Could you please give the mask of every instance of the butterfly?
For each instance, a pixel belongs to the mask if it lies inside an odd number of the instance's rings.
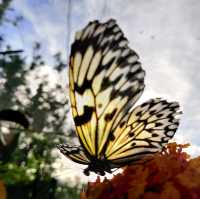
[[[104,23],[100,23],[98,20],[90,22],[84,29],[76,33],[74,42],[71,47],[71,53],[69,63],[69,93],[72,113],[76,129],[76,133],[81,146],[71,146],[67,144],[62,144],[58,145],[58,149],[67,157],[78,164],[88,165],[83,174],[89,175],[91,171],[104,176],[106,172],[112,173],[113,169],[138,162],[145,157],[150,157],[155,153],[162,150],[165,145],[174,135],[179,123],[179,117],[181,113],[178,102],[169,102],[160,98],[151,99],[138,106],[133,107],[144,91],[144,83],[145,71],[142,69],[138,54],[128,46],[128,41],[114,19],[111,19]]]

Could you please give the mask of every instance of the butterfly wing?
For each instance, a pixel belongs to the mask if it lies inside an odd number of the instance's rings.
[[[72,112],[76,128],[76,132],[78,136],[80,143],[88,157],[93,156],[100,158],[102,152],[105,147],[108,138],[112,140],[112,136],[109,138],[111,129],[115,128],[129,110],[142,94],[144,87],[144,76],[145,74],[141,67],[138,56],[135,52],[128,47],[128,42],[118,25],[112,19],[105,23],[100,23],[97,21],[90,22],[84,29],[76,33],[76,37],[71,49],[69,73],[69,89]]]
[[[88,165],[90,161],[89,160],[86,156],[83,150],[80,146],[72,146],[65,144],[60,144],[56,147],[60,150],[62,154],[66,156],[70,159],[77,163],[81,164]]]
[[[150,155],[161,150],[166,143],[174,136],[175,132],[178,127],[179,123],[179,117],[181,113],[179,109],[179,104],[176,102],[168,102],[165,100],[158,98],[152,99],[140,105],[133,109],[124,121],[123,120],[113,133],[113,140],[110,141],[106,149],[106,157],[116,166],[114,167],[119,167],[125,164],[139,160],[144,156]]]

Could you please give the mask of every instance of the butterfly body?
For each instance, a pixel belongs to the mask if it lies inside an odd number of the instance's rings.
[[[112,169],[111,164],[109,160],[107,160],[105,156],[100,157],[102,158],[97,158],[96,156],[92,156],[88,154],[85,152],[83,153],[87,154],[88,158],[90,161],[86,169],[84,169],[84,174],[88,176],[90,172],[94,172],[102,176],[106,175],[105,174],[105,172],[110,173],[112,173]],[[70,152],[71,154],[76,153],[74,154],[81,152],[80,147],[73,147],[74,149],[68,152],[67,153],[66,148],[70,148],[70,146],[61,144],[57,146],[62,153],[67,156],[68,156]]]
[[[127,40],[115,20],[111,19],[105,23],[100,23],[97,21],[90,22],[84,29],[76,33],[76,39],[72,45],[69,66],[69,91],[72,113],[76,129],[76,133],[81,146],[72,146],[65,144],[57,146],[63,154],[73,161],[87,166],[84,172],[87,176],[91,171],[103,176],[105,172],[112,173],[112,169],[121,167],[132,163],[136,163],[145,157],[150,157],[155,153],[162,150],[164,146],[174,135],[179,123],[180,110],[178,102],[168,102],[160,98],[151,99],[144,103],[135,107],[134,105],[143,93],[145,85],[144,84],[145,71],[142,69],[139,57],[136,52],[129,48]]]
[[[99,175],[104,176],[105,174],[105,172],[112,173],[111,166],[110,167],[110,162],[108,160],[104,159],[101,160],[97,158],[92,157],[90,160],[91,160],[87,168],[85,169],[84,170],[84,174],[88,176],[90,172],[94,172],[98,174]]]

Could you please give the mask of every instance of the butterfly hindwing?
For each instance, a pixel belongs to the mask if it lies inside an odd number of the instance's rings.
[[[178,127],[179,123],[179,116],[181,113],[179,109],[179,104],[176,102],[168,102],[165,100],[158,98],[152,99],[138,106],[131,111],[128,117],[126,122],[121,123],[113,134],[114,138],[113,140],[109,142],[106,152],[106,158],[110,160],[114,164],[120,166],[129,162],[133,162],[139,160],[144,156],[150,155],[161,150],[166,143],[174,136],[175,132]]]
[[[81,164],[88,165],[90,161],[89,160],[85,154],[83,150],[80,146],[72,146],[65,144],[61,144],[56,147],[61,151],[61,153],[69,158],[75,162]]]
[[[121,30],[116,23],[115,20],[110,20],[105,23],[100,23],[97,21],[91,22],[81,31],[76,33],[75,41],[72,45],[70,60],[69,76],[70,98],[72,110],[76,128],[76,132],[79,138],[81,144],[88,155],[99,157],[104,148],[111,131],[116,128],[118,124],[142,94],[144,87],[144,76],[145,74],[141,67],[138,56],[135,52],[128,47],[128,42]]]

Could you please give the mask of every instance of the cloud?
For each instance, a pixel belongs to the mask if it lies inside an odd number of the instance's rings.
[[[199,37],[200,25],[197,19],[200,17],[199,9],[200,3],[198,0],[194,0],[190,2],[186,0],[177,0],[172,2],[156,0],[146,1],[137,1],[125,0],[123,1],[110,1],[108,16],[110,16],[118,19],[118,22],[124,31],[130,42],[130,46],[139,53],[143,66],[146,71],[146,90],[143,97],[145,99],[150,96],[162,96],[172,100],[179,101],[184,112],[181,122],[181,126],[177,134],[185,135],[186,134],[192,138],[191,142],[197,145],[200,144],[200,141],[197,129],[200,129],[200,124],[198,119],[200,116],[200,80],[200,73],[198,73],[200,60],[199,54],[200,50],[200,42]]]
[[[200,75],[198,72],[200,60],[199,54],[200,50],[200,40],[199,36],[200,26],[198,20],[200,16],[199,11],[200,2],[196,0],[189,1],[185,0],[177,0],[172,2],[156,0],[145,1],[133,0],[122,0],[100,1],[88,0],[82,1],[71,1],[71,42],[73,39],[74,32],[85,26],[89,21],[97,18],[106,20],[111,17],[117,19],[118,23],[125,33],[130,42],[130,46],[139,53],[143,66],[146,71],[146,90],[142,98],[146,100],[150,96],[162,96],[172,100],[178,100],[183,107],[184,113],[179,133],[186,134],[189,132],[192,138],[198,137],[198,133],[196,129],[200,129],[199,119],[200,111],[200,81],[199,83]],[[58,1],[47,1],[45,4],[38,1],[29,1],[33,3],[31,4],[24,0],[16,0],[13,5],[22,13],[32,26],[33,31],[26,30],[25,38],[31,38],[32,41],[39,39],[45,47],[44,54],[46,57],[51,56],[57,51],[61,51],[67,60],[66,52],[68,44],[66,44],[67,32],[67,8],[68,4],[64,0]],[[191,140],[196,144],[200,144],[200,139]]]
[[[153,97],[164,97],[171,101],[179,101],[184,112],[181,120],[181,124],[176,136],[181,137],[186,137],[192,145],[190,152],[195,154],[200,152],[198,146],[200,146],[199,130],[200,128],[200,74],[199,70],[200,58],[199,54],[200,50],[200,25],[199,21],[200,15],[199,9],[200,5],[200,0],[177,0],[173,1],[161,0],[151,0],[147,1],[143,0],[112,0],[108,1],[104,0],[100,1],[90,0],[72,0],[71,11],[71,30],[70,37],[72,42],[74,32],[85,26],[90,20],[97,19],[105,20],[109,18],[115,18],[129,40],[131,46],[140,56],[143,67],[146,71],[146,89],[141,99],[143,101]],[[15,0],[13,4],[24,16],[28,22],[23,26],[24,38],[27,45],[31,42],[37,40],[42,41],[44,48],[44,54],[47,58],[58,51],[61,51],[66,61],[67,57],[67,36],[68,32],[67,25],[67,15],[68,5],[65,0],[44,1],[47,3],[42,3],[38,1]]]
[[[44,57],[51,58],[56,52],[60,51],[64,54],[66,54],[66,50],[67,42],[66,44],[67,26],[67,16],[66,12],[67,8],[67,4],[62,1],[59,2],[59,4],[55,2],[50,3],[50,1],[45,3],[35,1],[17,0],[13,2],[13,7],[24,16],[25,21],[20,28],[22,29],[24,36],[24,48],[27,44],[29,46],[32,42],[38,41],[42,43],[43,49]]]
[[[185,149],[186,152],[192,156],[190,157],[195,157],[199,156],[200,152],[200,148],[199,145],[192,145],[187,149]]]
[[[195,158],[195,157],[199,156],[200,152],[200,147],[199,145],[191,144],[190,146],[184,149],[184,151],[188,153],[191,157],[191,158]],[[172,139],[178,143],[187,144],[189,143],[190,144],[192,139],[189,134],[187,135],[176,135],[174,139]]]

